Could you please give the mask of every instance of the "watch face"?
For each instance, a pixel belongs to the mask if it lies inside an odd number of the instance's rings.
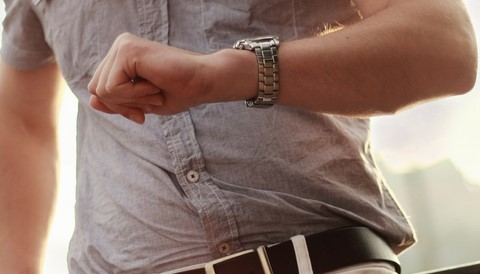
[[[271,46],[278,45],[279,42],[279,38],[275,36],[262,36],[264,37],[259,37],[247,39],[253,42],[260,43],[270,43],[273,45]]]
[[[251,108],[268,108],[273,106],[274,105],[274,101],[262,101],[261,98],[258,97],[250,100],[245,100],[245,106]]]
[[[234,44],[233,48],[238,49],[253,50],[254,48],[263,46],[264,47],[275,47],[279,45],[279,38],[276,36],[264,36],[262,37],[249,38],[245,39],[239,40]]]

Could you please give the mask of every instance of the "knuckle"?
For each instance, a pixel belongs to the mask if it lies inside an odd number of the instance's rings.
[[[117,37],[117,44],[118,50],[123,51],[129,51],[135,49],[136,42],[135,44],[134,40],[135,36],[129,33],[123,33]]]
[[[105,92],[104,96],[107,95],[112,94],[114,93],[116,88],[115,86],[111,84],[107,84],[105,87]]]
[[[134,36],[130,33],[128,32],[125,32],[121,33],[121,34],[117,36],[116,40],[118,41],[122,41],[128,39],[130,38],[128,37]]]
[[[105,93],[103,89],[98,89],[97,87],[96,91],[96,95],[98,98],[102,98],[105,97]]]
[[[92,84],[94,83],[89,83],[87,87],[87,90],[92,94],[96,94],[96,85]]]

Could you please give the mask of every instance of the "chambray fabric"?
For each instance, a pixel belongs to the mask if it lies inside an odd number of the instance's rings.
[[[369,120],[332,116],[279,106],[268,109],[247,109],[242,102],[219,103],[199,106],[173,116],[148,115],[145,125],[138,125],[119,116],[100,113],[88,107],[89,95],[86,87],[96,68],[118,35],[127,32],[184,49],[205,53],[229,47],[238,39],[264,35],[278,35],[282,41],[316,35],[327,26],[350,25],[361,18],[352,1],[338,0],[248,0],[244,1],[228,0],[6,0],[6,11],[1,56],[6,63],[21,69],[32,69],[55,60],[79,102],[78,125],[78,173],[76,211],[76,227],[70,246],[68,261],[71,273],[155,273],[207,261],[248,248],[283,241],[296,234],[309,234],[346,225],[365,225],[382,234],[397,253],[415,242],[411,228],[383,180],[371,156],[369,140]]]

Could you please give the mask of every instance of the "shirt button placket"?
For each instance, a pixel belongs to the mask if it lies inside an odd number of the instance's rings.
[[[192,183],[196,183],[199,179],[199,173],[193,170],[191,170],[187,172],[187,180]]]

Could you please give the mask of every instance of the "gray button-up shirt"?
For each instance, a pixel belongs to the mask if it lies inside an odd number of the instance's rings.
[[[352,0],[247,0],[196,0],[184,1],[148,0],[6,0],[7,13],[4,25],[2,60],[18,68],[31,69],[56,60],[71,89],[79,99],[78,130],[78,177],[75,230],[68,257],[71,273],[154,273],[203,262],[258,245],[283,241],[296,234],[309,234],[342,226],[365,225],[382,234],[397,253],[414,242],[411,228],[385,184],[371,157],[369,141],[369,120],[334,116],[279,106],[266,109],[247,109],[242,102],[236,102],[202,105],[173,116],[148,115],[145,125],[138,125],[121,117],[101,113],[89,108],[89,94],[86,87],[97,66],[119,33],[129,32],[152,40],[193,51],[206,53],[231,46],[236,39],[265,35],[277,35],[284,41],[318,34],[327,26],[346,26],[361,18]]]

